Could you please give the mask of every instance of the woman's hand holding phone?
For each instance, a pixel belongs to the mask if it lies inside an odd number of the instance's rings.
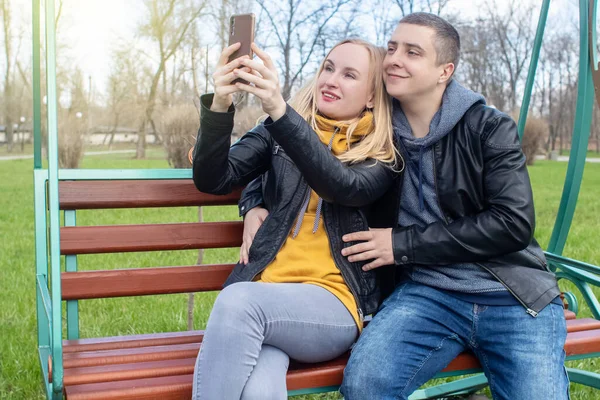
[[[222,51],[215,71],[212,76],[214,81],[215,92],[210,110],[218,112],[227,112],[233,101],[233,94],[241,89],[231,82],[239,77],[233,73],[242,66],[243,61],[248,59],[248,56],[243,56],[235,59],[230,62],[228,60],[233,53],[240,48],[241,43],[235,43]],[[250,72],[250,69],[245,70]]]
[[[287,105],[281,94],[277,71],[269,55],[260,49],[253,42],[252,47],[253,52],[263,61],[261,62],[247,58],[241,59],[241,65],[248,68],[232,70],[233,78],[242,78],[250,84],[236,83],[235,87],[240,90],[253,94],[258,97],[261,101],[263,111],[266,113],[275,121],[282,117],[285,113]]]

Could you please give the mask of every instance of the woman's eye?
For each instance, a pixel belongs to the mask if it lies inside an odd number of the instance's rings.
[[[396,50],[394,48],[388,47],[387,51],[388,53],[392,53]]]
[[[346,74],[346,77],[352,79],[356,79],[356,77],[352,74]]]

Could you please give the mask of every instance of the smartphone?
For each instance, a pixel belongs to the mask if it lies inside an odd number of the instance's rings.
[[[255,28],[255,15],[251,13],[252,14],[246,14],[234,15],[230,17],[229,44],[230,45],[240,42],[241,44],[240,48],[230,56],[229,61],[231,61],[242,56],[247,55],[251,58],[254,56],[250,45],[254,42]],[[244,83],[248,83],[244,80],[239,78],[233,81],[233,83],[239,82]]]

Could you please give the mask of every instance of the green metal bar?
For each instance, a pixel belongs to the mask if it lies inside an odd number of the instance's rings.
[[[576,383],[580,384],[597,389],[600,389],[600,374],[592,372],[586,371],[570,368],[566,368],[571,383]]]
[[[522,139],[527,118],[531,98],[532,90],[534,84],[537,66],[538,64],[539,56],[542,45],[544,32],[550,4],[550,0],[544,0],[540,12],[534,44],[532,56],[529,67],[522,104],[521,105],[518,126],[519,138]]]
[[[583,270],[587,272],[600,275],[600,267],[581,261],[568,258],[563,256],[559,256],[551,253],[546,252],[545,254],[548,261],[554,263],[561,265],[566,265],[571,266],[575,268]]]
[[[580,291],[582,296],[586,302],[590,309],[595,319],[600,319],[600,305],[598,301],[588,283],[577,278],[572,276],[571,273],[559,272],[555,274],[557,279],[564,279],[568,280],[574,284]]]
[[[45,17],[46,39],[46,72],[47,106],[48,150],[48,183],[50,246],[51,289],[53,318],[51,352],[52,350],[53,376],[53,393],[62,395],[64,370],[63,369],[62,333],[61,282],[60,275],[61,271],[60,258],[59,237],[60,218],[58,188],[58,142],[56,64],[56,50],[55,5],[54,0],[46,0]]]
[[[32,31],[33,41],[32,45],[33,73],[32,81],[33,99],[33,119],[34,155],[34,169],[38,169],[42,167],[42,161],[41,150],[42,146],[41,131],[41,93],[40,44],[40,0],[32,0]]]
[[[192,169],[59,169],[59,180],[128,180],[161,179],[192,179]]]
[[[600,287],[600,277],[594,274],[592,274],[586,271],[581,270],[564,264],[560,266],[560,272],[566,273],[570,276],[583,282],[586,282],[595,286]]]
[[[449,396],[454,396],[470,394],[488,386],[488,382],[487,379],[483,373],[452,382],[441,384],[436,386],[418,390],[409,396],[409,400],[421,400],[432,399]]]
[[[34,169],[34,216],[35,238],[35,261],[36,269],[35,273],[37,277],[42,276],[47,280],[48,266],[46,219],[47,214],[46,211],[47,207],[45,191],[46,185],[45,171],[38,169]],[[50,347],[50,338],[49,323],[45,315],[43,300],[41,292],[36,290],[36,303],[37,325],[38,347]],[[46,284],[46,291],[49,289]]]
[[[600,357],[600,353],[598,352],[594,353],[583,354],[568,356],[566,357],[566,361],[574,361]]]
[[[568,309],[577,315],[579,312],[579,303],[577,298],[573,293],[569,292],[564,292],[563,294],[567,301],[568,307]]]
[[[49,326],[52,326],[53,321],[52,316],[52,302],[50,294],[48,288],[48,283],[45,275],[38,275],[36,278],[36,291],[40,296],[42,300],[43,314]],[[52,331],[49,331],[49,337],[51,342],[52,336]]]
[[[590,58],[588,30],[589,22],[589,0],[580,0],[580,58],[578,88],[578,94],[572,144],[568,168],[558,213],[548,248],[549,253],[562,254],[570,228],[575,210],[583,173],[589,138],[592,116],[592,111],[594,96]]]
[[[79,325],[78,300],[68,300],[66,305],[67,321],[67,338],[70,340],[79,339]],[[77,272],[77,255],[69,255],[65,257],[66,259],[66,272]],[[65,210],[64,213],[65,226],[76,226],[76,210]]]
[[[49,366],[50,348],[47,346],[43,346],[38,348],[38,354],[40,365],[41,365],[43,381],[45,389],[47,399],[51,399],[53,396],[52,389],[52,385],[49,381]]]

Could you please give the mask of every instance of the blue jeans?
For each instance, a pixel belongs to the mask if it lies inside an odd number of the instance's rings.
[[[477,357],[489,382],[490,389],[495,400],[564,400],[569,398],[568,389],[569,382],[563,365],[565,356],[563,348],[566,337],[566,324],[562,307],[556,304],[548,304],[535,319],[527,314],[522,306],[485,306],[464,301],[430,287],[412,282],[400,284],[391,296],[387,298],[354,347],[346,368],[341,391],[346,400],[379,399],[407,399],[410,394],[448,365],[457,355],[466,350],[472,351]]]
[[[193,381],[193,399],[220,400],[276,400],[287,399],[286,376],[290,358],[309,363],[330,360],[346,352],[357,338],[358,330],[353,317],[340,300],[324,288],[315,285],[296,283],[274,283],[242,282],[230,285],[219,294],[209,318],[201,349],[197,358]]]

